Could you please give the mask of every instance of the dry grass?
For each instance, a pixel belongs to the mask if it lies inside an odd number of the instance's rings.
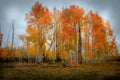
[[[32,63],[0,63],[0,80],[120,80],[120,63],[114,63],[98,64],[82,64],[75,66],[69,67],[71,66],[65,67],[64,67],[59,63],[51,64],[45,63],[38,65],[40,64]]]

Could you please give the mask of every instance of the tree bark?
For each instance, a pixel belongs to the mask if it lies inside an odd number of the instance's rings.
[[[81,30],[79,26],[78,29],[78,33],[79,37],[78,40],[79,38],[78,43],[78,59],[79,63],[82,63],[82,41],[81,34]]]

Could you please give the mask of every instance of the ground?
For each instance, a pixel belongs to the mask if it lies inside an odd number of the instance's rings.
[[[99,64],[81,64],[74,66],[63,65],[60,63],[51,64],[47,63],[40,64],[34,63],[17,63],[13,62],[11,63],[0,63],[0,80],[120,80],[120,63],[118,62],[109,63]]]

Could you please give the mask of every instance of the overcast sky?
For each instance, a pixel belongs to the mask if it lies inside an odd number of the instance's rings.
[[[35,4],[36,1],[39,1],[43,6],[47,6],[49,9],[50,10],[52,11],[55,5],[57,8],[57,9],[61,10],[63,6],[66,7],[68,7],[70,5],[75,4],[81,7],[85,10],[86,13],[91,10],[94,12],[97,12],[100,16],[106,20],[110,21],[112,29],[114,30],[114,34],[116,35],[116,41],[118,46],[120,47],[120,15],[119,17],[120,12],[120,8],[119,3],[120,5],[120,0],[0,0],[0,22],[2,30],[1,30],[4,35],[3,44],[4,46],[5,44],[6,43],[8,34],[9,34],[9,38],[7,39],[11,40],[11,31],[12,33],[11,28],[12,22],[14,19],[15,23],[15,44],[19,44],[20,42],[20,41],[17,37],[17,35],[22,34],[26,33],[25,32],[26,27],[25,14],[29,12],[34,4]]]

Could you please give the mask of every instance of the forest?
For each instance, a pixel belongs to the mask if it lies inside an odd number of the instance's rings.
[[[89,12],[85,12],[85,10],[81,7],[77,5],[70,5],[67,7],[63,6],[61,10],[57,9],[57,7],[55,7],[51,10],[47,7],[43,6],[41,2],[36,2],[30,9],[30,11],[25,13],[26,29],[26,33],[19,34],[17,37],[21,40],[22,44],[17,46],[16,47],[15,40],[16,40],[15,35],[15,22],[12,23],[12,38],[11,42],[6,42],[6,44],[3,48],[3,42],[4,34],[0,32],[0,80],[120,80],[120,52],[118,46],[116,42],[116,36],[114,33],[114,29],[112,29],[111,23],[103,18],[96,11],[96,13],[91,10]]]
[[[44,7],[41,3],[37,2],[36,2],[29,12],[25,14],[26,18],[25,19],[27,23],[26,30],[26,34],[22,34],[18,36],[21,41],[22,39],[23,45],[15,48],[12,46],[14,46],[13,41],[11,44],[7,44],[4,48],[0,47],[0,60],[2,61],[6,61],[35,62],[40,63],[47,62],[56,63],[54,62],[71,63],[75,64],[82,63],[103,63],[107,61],[111,57],[115,56],[119,56],[119,51],[115,40],[116,40],[113,29],[112,29],[109,21],[105,21],[98,13],[93,13],[91,10],[87,13],[85,13],[84,9],[76,5],[70,5],[69,7],[65,8],[63,6],[62,10],[58,10],[55,6],[52,12],[46,7]],[[1,45],[2,43],[2,37],[3,35],[1,33]],[[13,40],[14,38],[14,31],[13,33]],[[13,28],[14,30],[14,25]]]

